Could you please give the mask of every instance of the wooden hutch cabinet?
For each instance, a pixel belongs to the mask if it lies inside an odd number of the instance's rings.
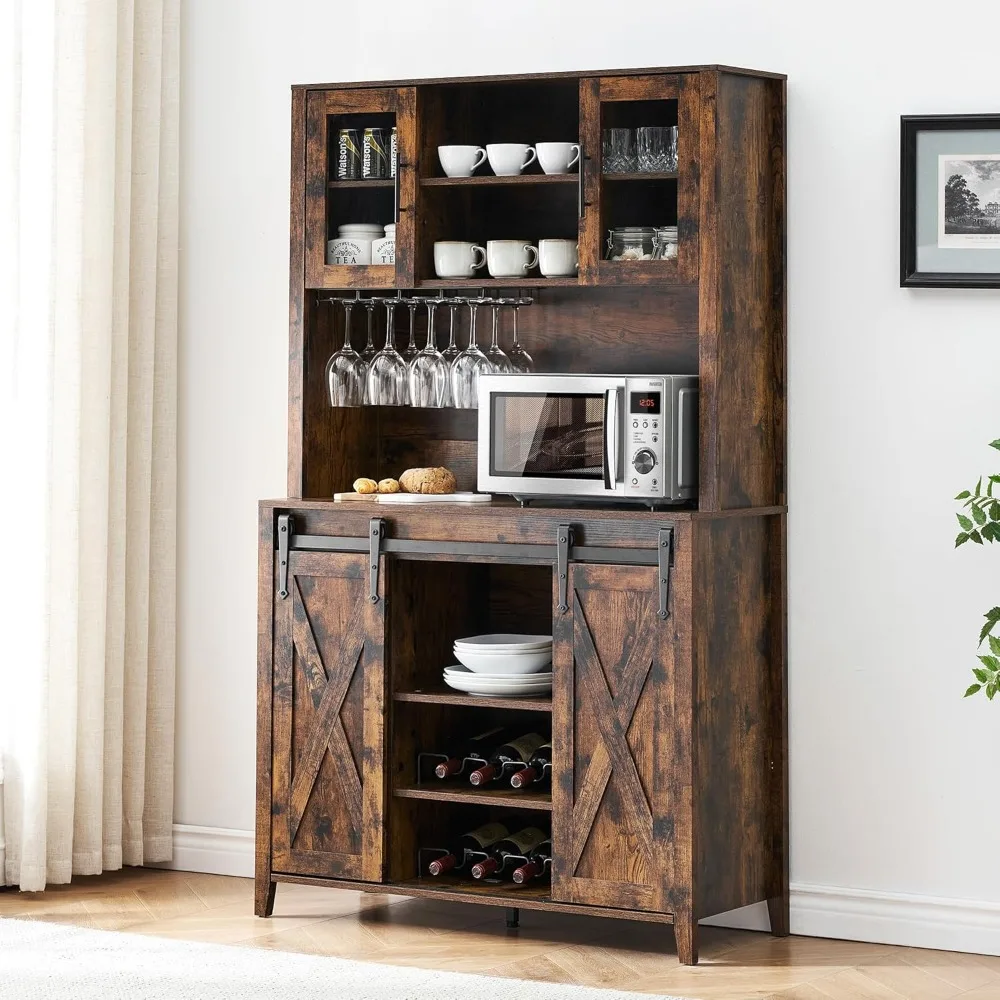
[[[674,924],[679,960],[696,963],[698,919],[766,900],[774,933],[788,934],[788,803],[786,755],[784,77],[746,70],[704,66],[569,74],[296,87],[292,104],[288,498],[260,503],[256,913],[269,916],[277,882],[293,882]],[[698,502],[665,509],[493,504],[397,506],[332,501],[359,476],[397,476],[407,467],[446,465],[464,489],[476,489],[476,410],[329,406],[324,365],[344,339],[344,314],[329,299],[395,288],[426,295],[438,288],[529,294],[534,302],[520,311],[520,338],[542,372],[695,373],[700,379]],[[481,722],[550,729],[554,748],[551,789],[524,792],[426,780],[418,759]],[[521,885],[427,876],[421,853],[487,820],[516,813],[552,823],[552,879]],[[441,686],[454,639],[492,630],[554,634],[552,697],[471,697]],[[528,237],[577,239],[580,271],[576,277],[459,280],[434,277],[433,243]],[[443,177],[435,150],[442,144],[553,140],[581,144],[578,173]],[[678,125],[678,169],[667,173],[611,174],[601,170],[604,128]],[[339,129],[396,128],[399,166],[393,179],[337,179]],[[330,266],[325,246],[344,222],[396,222],[396,265]],[[608,229],[639,224],[677,224],[677,255],[667,260],[606,260]],[[356,307],[350,312],[354,345],[384,337],[383,314]]]

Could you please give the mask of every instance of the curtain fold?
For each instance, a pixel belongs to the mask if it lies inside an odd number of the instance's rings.
[[[4,492],[5,522],[22,524],[18,572],[0,583],[0,618],[7,644],[0,651],[0,759],[3,769],[0,845],[7,844],[0,880],[33,890],[83,874],[170,858],[173,785],[176,467],[176,391],[179,0],[9,0],[0,14],[0,211],[0,332],[3,342],[3,468],[16,479]]]

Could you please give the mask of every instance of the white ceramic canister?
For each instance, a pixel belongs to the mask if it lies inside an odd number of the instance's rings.
[[[377,239],[373,242],[371,252],[372,264],[395,265],[395,238],[396,224],[389,224],[384,227],[384,238]]]
[[[380,225],[364,223],[366,224],[346,224],[338,227],[338,239],[328,241],[327,250],[327,264],[338,265],[366,265],[372,263],[372,242],[383,235],[384,229]]]

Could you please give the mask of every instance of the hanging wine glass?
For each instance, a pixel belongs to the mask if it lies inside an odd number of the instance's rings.
[[[469,298],[467,302],[470,310],[470,323],[469,344],[465,350],[461,352],[454,362],[451,369],[452,399],[455,406],[459,408],[478,408],[478,375],[491,372],[491,363],[478,347],[476,341],[476,319],[478,306],[486,300]]]
[[[400,304],[401,299],[388,298],[379,300],[386,306],[387,314],[386,342],[383,348],[374,358],[368,370],[368,402],[372,405],[405,405],[407,401],[407,365],[394,346],[394,316],[396,307]]]
[[[450,385],[450,366],[437,349],[434,322],[436,308],[444,300],[429,298],[425,300],[427,311],[427,340],[424,349],[418,353],[409,366],[409,396],[411,405],[425,407],[442,407],[448,405]]]
[[[460,353],[456,340],[457,327],[456,320],[456,315],[461,303],[458,298],[453,298],[447,301],[450,315],[449,320],[449,340],[448,345],[441,351],[442,355],[451,367]],[[442,289],[439,293],[439,298],[444,299],[444,294]]]
[[[518,315],[520,306],[531,305],[533,300],[529,298],[519,298],[507,301],[512,306],[513,318],[513,338],[511,347],[507,354],[514,371],[522,373],[531,373],[534,369],[534,362],[531,356],[520,344],[518,338]]]
[[[367,364],[353,348],[350,341],[351,316],[354,300],[345,298],[341,301],[345,314],[344,344],[329,360],[326,367],[326,378],[331,406],[359,406],[364,404],[366,396]],[[328,300],[332,308],[336,300],[332,298]]]
[[[408,343],[402,354],[403,359],[407,366],[408,371],[412,367],[412,363],[419,353],[419,349],[416,342],[416,314],[420,301],[415,297],[411,297],[407,302],[409,313],[409,338]],[[409,384],[406,391],[409,392]],[[413,401],[408,399],[408,403]]]
[[[370,365],[377,353],[377,350],[374,343],[374,311],[379,301],[377,298],[373,297],[363,301],[363,303],[367,311],[367,341],[360,355],[367,365]]]
[[[499,342],[499,315],[502,299],[491,299],[486,302],[492,309],[492,333],[490,347],[485,354],[491,366],[491,373],[508,373],[514,371],[506,353],[501,348]]]

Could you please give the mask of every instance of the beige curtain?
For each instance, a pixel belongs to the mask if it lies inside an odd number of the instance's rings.
[[[0,400],[2,507],[7,556],[0,570],[0,855],[0,880],[31,890],[107,869],[169,859],[171,851],[175,624],[176,364],[179,0],[0,0]]]

